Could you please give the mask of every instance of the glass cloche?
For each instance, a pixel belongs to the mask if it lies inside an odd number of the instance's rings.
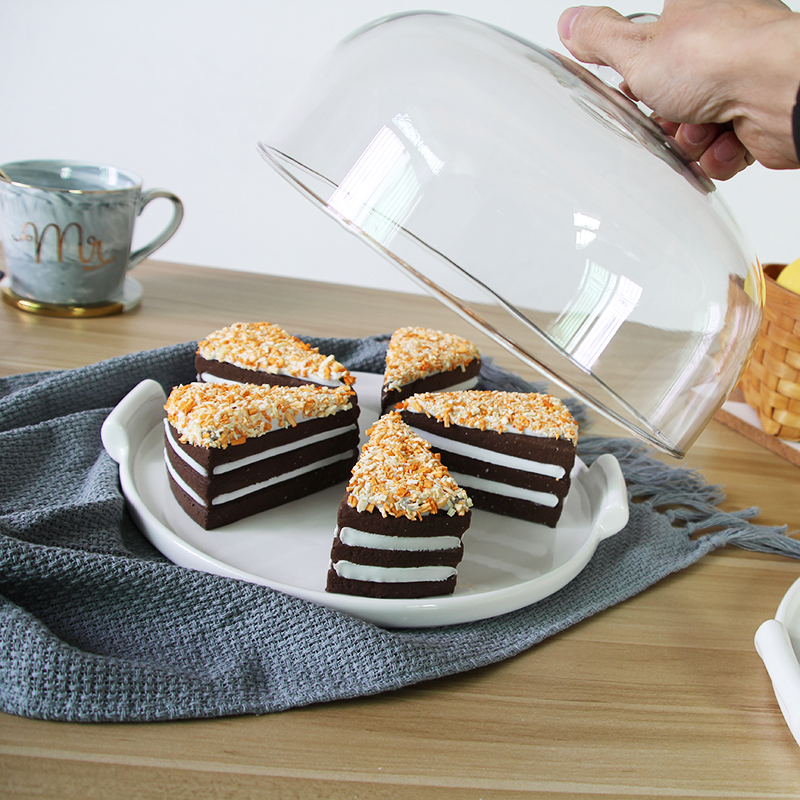
[[[546,377],[663,452],[681,458],[734,387],[760,329],[763,300],[762,270],[710,180],[683,156],[676,144],[629,100],[572,61],[484,23],[451,14],[424,12],[385,17],[355,32],[336,48],[311,84],[258,146],[264,157],[290,183],[437,298]]]

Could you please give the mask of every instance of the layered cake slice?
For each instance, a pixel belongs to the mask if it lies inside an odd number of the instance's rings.
[[[470,391],[417,394],[397,406],[402,418],[416,433],[429,441],[457,482],[467,490],[476,508],[555,527],[562,513],[564,500],[570,488],[570,474],[575,460],[578,426],[564,404],[555,397],[543,394],[474,390]]]
[[[471,502],[465,491],[458,486],[426,441],[413,433],[396,413],[389,413],[378,420],[368,431],[369,437],[355,466],[337,516],[337,529],[331,552],[326,591],[379,598],[412,598],[451,594],[456,586],[458,565],[463,555],[462,536],[469,526],[471,518]]]
[[[193,520],[206,529],[212,529],[305,496],[348,479],[358,455],[358,411],[353,390],[312,385],[292,387],[233,384],[208,384],[200,382],[174,387],[166,403],[165,454],[170,486],[179,504]]]
[[[471,389],[476,385],[481,364],[479,349],[466,339],[456,335],[419,327],[405,327],[395,331],[390,340],[387,350],[381,402],[382,412],[415,393],[439,391],[444,389],[455,390]]]
[[[278,326],[267,322],[249,323],[239,322],[213,332],[198,344],[195,361],[198,380],[209,383],[226,382],[295,386],[310,383],[328,386],[352,385],[355,380],[348,370],[330,355],[319,354],[318,349],[289,334]]]

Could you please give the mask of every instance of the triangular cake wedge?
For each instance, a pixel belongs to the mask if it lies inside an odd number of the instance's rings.
[[[413,598],[452,594],[457,583],[457,567],[463,555],[462,536],[471,522],[471,500],[453,479],[426,441],[412,432],[394,412],[380,418],[368,431],[369,439],[363,447],[337,514],[337,532],[332,546],[326,591],[377,598]]]
[[[567,408],[559,399],[545,394],[473,390],[471,391],[418,394],[401,403],[397,408],[402,418],[416,433],[429,441],[458,483],[468,491],[476,508],[555,527],[560,519],[570,486],[570,476],[576,454],[578,426]]]
[[[413,394],[424,392],[471,389],[476,385],[481,365],[479,349],[471,342],[460,336],[422,327],[405,327],[395,331],[391,337],[387,350],[381,402],[381,410],[385,411]]]
[[[346,387],[324,387],[308,384],[296,387],[260,386],[249,384],[209,384],[198,382],[173,388],[165,406],[165,457],[171,490],[183,510],[204,529],[213,529],[294,500],[347,480],[358,455],[359,434],[354,392]]]
[[[198,380],[204,382],[230,382],[293,386],[311,383],[328,386],[351,386],[356,381],[349,371],[331,355],[325,355],[301,340],[291,335],[277,325],[266,322],[238,322],[211,333],[198,344],[195,361]]]

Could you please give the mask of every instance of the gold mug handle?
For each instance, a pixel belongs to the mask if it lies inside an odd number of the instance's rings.
[[[174,194],[165,190],[157,189],[151,189],[141,193],[137,217],[141,214],[146,205],[156,198],[165,198],[173,203],[174,208],[172,218],[164,230],[150,242],[130,254],[127,269],[129,270],[164,244],[174,235],[182,220],[184,212],[182,201]]]

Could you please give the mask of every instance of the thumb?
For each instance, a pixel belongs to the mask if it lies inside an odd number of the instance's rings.
[[[612,9],[605,7],[581,7],[564,10],[558,22],[558,34],[565,47],[580,61],[612,67],[621,74],[625,74],[626,68],[632,61],[641,44],[647,37],[648,24],[635,24]]]

